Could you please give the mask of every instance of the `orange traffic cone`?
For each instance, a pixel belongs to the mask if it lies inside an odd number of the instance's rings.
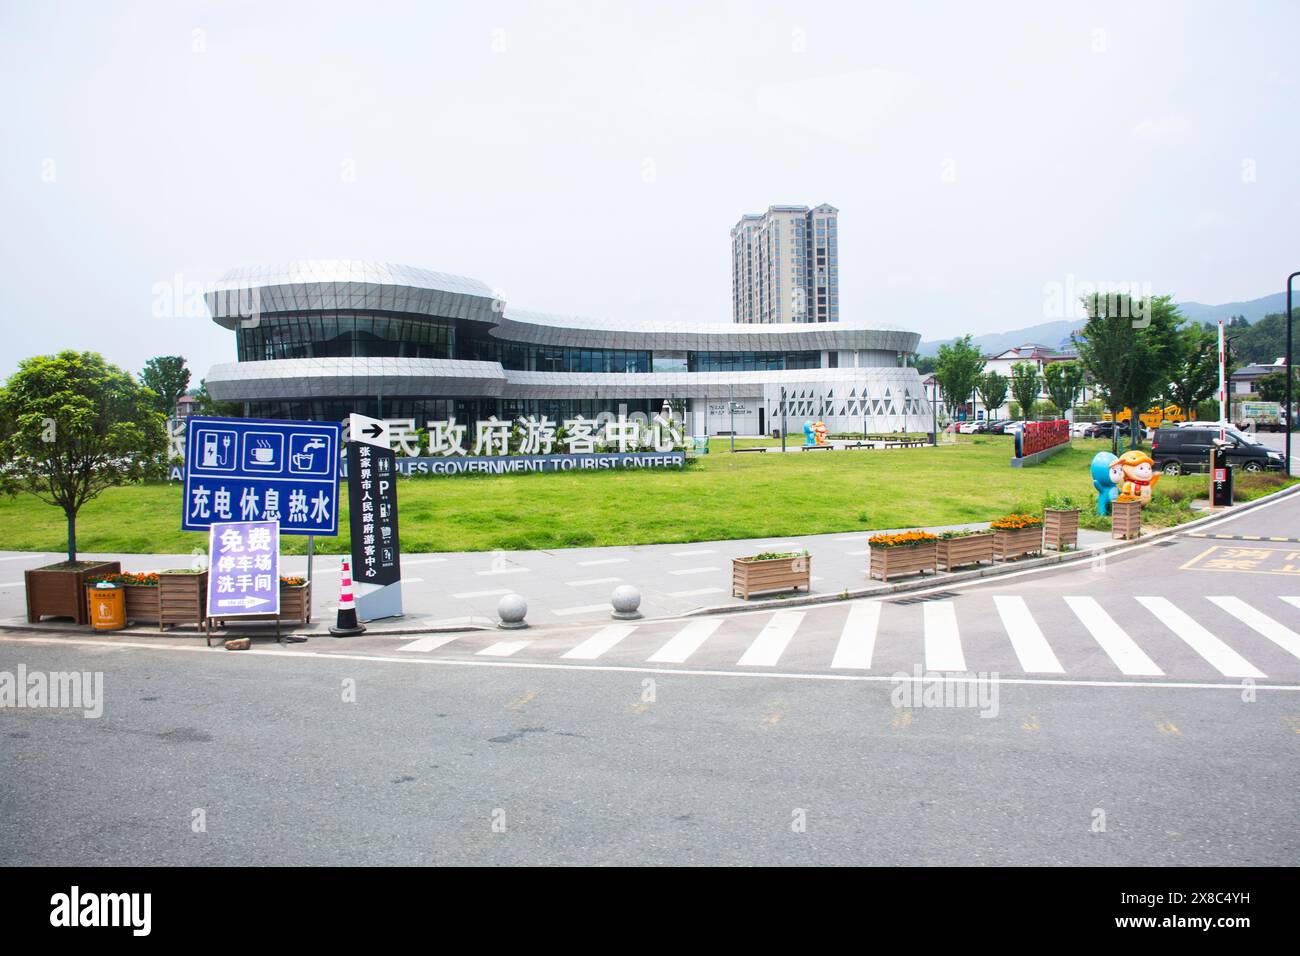
[[[364,633],[366,629],[358,620],[352,589],[352,582],[349,562],[344,558],[341,569],[341,590],[337,616],[336,626],[330,628],[330,633],[336,637],[354,636]]]

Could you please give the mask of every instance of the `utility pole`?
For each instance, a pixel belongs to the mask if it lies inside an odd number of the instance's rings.
[[[1286,476],[1291,474],[1293,415],[1292,403],[1293,399],[1292,390],[1293,371],[1292,366],[1292,288],[1294,280],[1300,276],[1300,272],[1294,272],[1287,277],[1287,310],[1285,373],[1286,378],[1285,393],[1286,428],[1285,437],[1285,446]]]
[[[1226,441],[1226,418],[1227,414],[1226,403],[1226,352],[1224,334],[1224,322],[1220,318],[1217,329],[1218,341],[1219,408],[1220,441]],[[1288,470],[1289,468],[1289,453],[1288,455]],[[1289,432],[1288,434],[1288,447],[1289,445]]]

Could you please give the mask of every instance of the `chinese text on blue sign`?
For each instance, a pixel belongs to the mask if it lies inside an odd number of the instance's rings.
[[[339,423],[298,422],[192,417],[187,420],[185,495],[182,530],[206,530],[215,522],[244,521],[278,521],[283,535],[337,535],[338,467],[342,427]]]
[[[278,523],[274,521],[251,522],[213,523],[210,528],[208,595],[208,616],[222,617],[279,613]]]

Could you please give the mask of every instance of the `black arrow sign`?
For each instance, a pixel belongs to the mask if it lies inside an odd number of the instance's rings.
[[[384,433],[384,428],[377,423],[373,423],[362,430],[362,433],[372,438],[376,438]]]

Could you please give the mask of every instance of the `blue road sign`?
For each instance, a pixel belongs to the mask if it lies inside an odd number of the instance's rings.
[[[234,419],[193,416],[187,419],[185,485],[182,530],[205,531],[217,522],[246,521],[278,521],[281,535],[337,535],[338,476],[342,426],[336,423]]]
[[[210,528],[208,593],[207,600],[209,617],[279,614],[279,522],[271,521],[213,522]]]

